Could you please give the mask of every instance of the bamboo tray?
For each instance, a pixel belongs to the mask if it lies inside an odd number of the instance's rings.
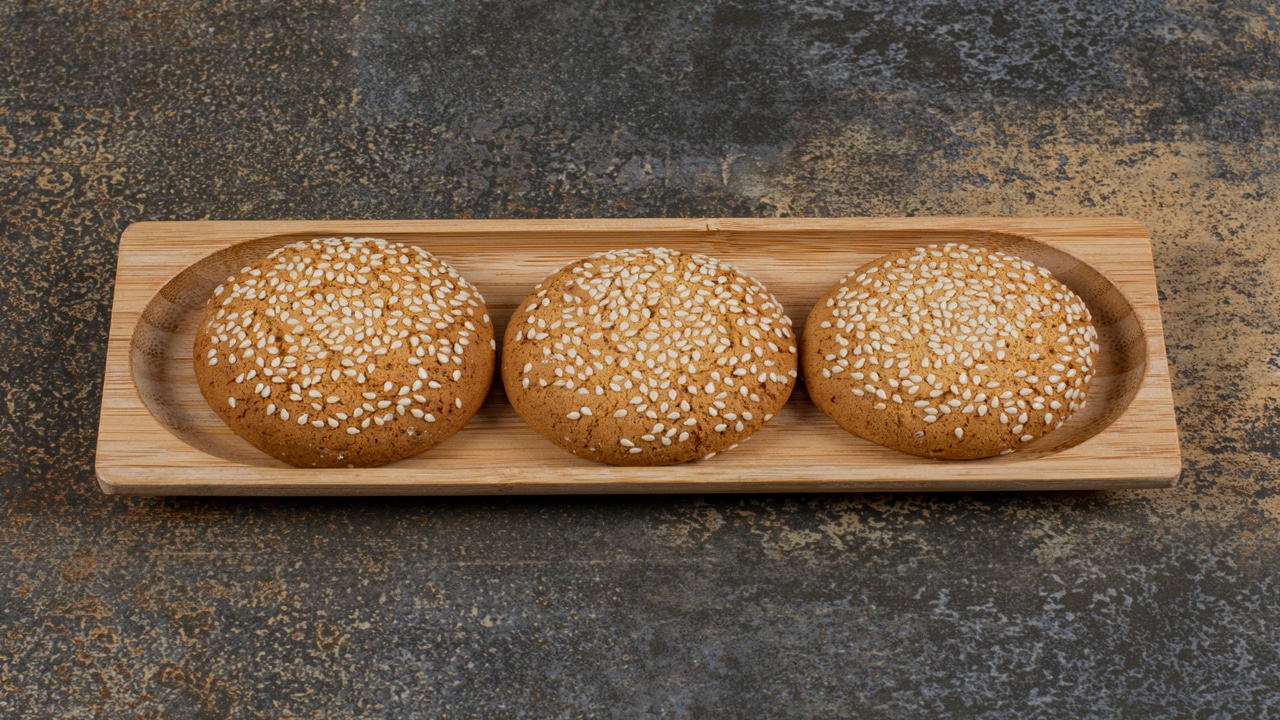
[[[1149,237],[1141,223],[1121,218],[853,218],[845,219],[768,219],[477,221],[247,221],[148,222],[131,225],[121,237],[97,448],[97,476],[103,492],[156,495],[442,495],[446,494],[1037,490],[1167,487],[1177,479],[1181,462]],[[959,241],[1007,249],[1050,269],[1089,304],[1100,334],[1101,351],[1088,405],[1062,428],[1010,455],[975,461],[935,461],[899,453],[851,436],[813,406],[801,384],[774,420],[743,446],[709,460],[656,468],[622,468],[599,465],[563,452],[527,428],[508,404],[497,379],[485,405],[464,430],[427,453],[374,469],[294,469],[268,457],[235,436],[205,404],[196,385],[191,357],[194,328],[212,288],[238,269],[290,241],[332,235],[374,236],[422,245],[454,265],[484,293],[500,339],[514,305],[544,276],[571,260],[605,249],[658,245],[716,256],[760,280],[778,297],[795,323],[798,337],[812,303],[847,272],[882,253],[923,244]]]

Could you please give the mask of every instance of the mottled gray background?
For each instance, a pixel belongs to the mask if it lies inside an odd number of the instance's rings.
[[[477,2],[9,1],[0,4],[0,629],[0,714],[6,718],[491,717],[1280,717],[1280,302],[1280,175],[1280,21],[1275,3],[1048,0],[720,2],[545,0]],[[93,483],[94,438],[118,236],[130,222],[149,219],[881,215],[909,214],[1128,215],[1152,230],[1185,462],[1181,485],[1169,491],[1040,494],[340,500],[108,499]]]

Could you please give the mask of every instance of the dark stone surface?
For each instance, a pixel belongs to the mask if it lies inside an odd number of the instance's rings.
[[[0,717],[24,717],[1260,717],[1280,715],[1280,449],[1280,238],[1275,225],[1280,162],[1280,19],[1270,4],[1041,0],[981,2],[536,2],[17,2],[0,3],[0,493]],[[143,219],[859,215],[866,214],[1123,214],[1152,229],[1185,459],[1183,481],[1172,491],[1049,494],[352,500],[190,500],[104,498],[93,483],[93,446],[117,240],[128,223]]]

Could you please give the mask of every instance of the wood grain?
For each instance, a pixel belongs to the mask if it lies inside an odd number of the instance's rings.
[[[1142,224],[1122,218],[847,218],[837,219],[548,220],[544,221],[240,221],[150,222],[131,225],[121,239],[97,450],[98,484],[108,494],[329,495],[556,493],[778,492],[919,490],[1097,489],[1171,486],[1180,473],[1181,461],[1149,238]],[[500,337],[513,307],[544,276],[574,259],[605,249],[658,245],[716,256],[760,280],[781,300],[800,333],[812,303],[847,272],[882,253],[923,244],[955,241],[1001,248],[1046,266],[1089,304],[1100,333],[1099,365],[1086,409],[1059,430],[1011,455],[975,461],[933,461],[899,453],[848,435],[812,405],[801,385],[774,421],[741,447],[709,460],[662,468],[621,468],[602,466],[567,454],[539,437],[514,414],[497,381],[487,403],[462,432],[425,454],[373,469],[302,470],[291,468],[257,451],[232,433],[205,404],[195,383],[191,360],[194,326],[212,288],[245,264],[290,241],[332,235],[374,236],[421,245],[456,266],[486,297]]]

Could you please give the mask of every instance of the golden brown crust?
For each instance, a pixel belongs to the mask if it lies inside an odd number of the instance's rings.
[[[1084,405],[1098,347],[1088,307],[1046,269],[1001,252],[952,244],[901,251],[882,257],[851,272],[820,299],[809,316],[802,343],[804,381],[815,404],[853,434],[911,454],[948,459],[973,459],[1011,452],[1058,427]]]
[[[426,451],[463,427],[484,401],[494,371],[494,331],[481,295],[450,266],[421,249],[374,238],[314,239],[285,246],[228,279],[216,289],[199,325],[194,346],[195,373],[206,401],[237,435],[272,456],[299,467],[371,467]]]
[[[507,327],[501,371],[507,394],[518,414],[546,439],[582,457],[614,465],[666,465],[709,456],[733,447],[763,426],[784,405],[796,381],[797,352],[791,324],[778,301],[754,280],[710,258],[660,248],[611,251],[577,261],[546,278],[519,306]]]

